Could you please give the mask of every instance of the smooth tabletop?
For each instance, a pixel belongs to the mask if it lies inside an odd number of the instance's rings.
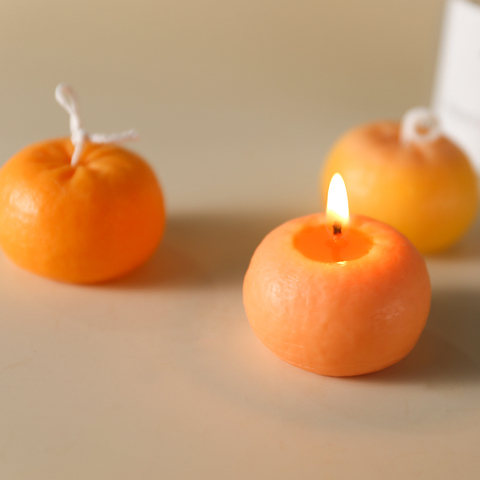
[[[427,260],[433,287],[432,312],[416,349],[400,363],[376,374],[346,379],[321,377],[280,362],[253,334],[242,306],[242,280],[252,253],[265,234],[283,221],[320,210],[317,180],[322,161],[336,138],[355,124],[386,118],[399,119],[408,108],[430,104],[443,6],[438,0],[347,0],[343,1],[213,0],[121,0],[57,1],[3,0],[0,9],[0,165],[28,143],[68,135],[68,116],[53,100],[57,83],[70,83],[78,94],[84,127],[90,133],[117,132],[135,127],[141,140],[128,146],[144,156],[159,176],[167,201],[168,223],[165,238],[152,259],[140,269],[115,282],[94,286],[75,286],[45,280],[18,269],[0,254],[0,480],[349,480],[478,479],[480,427],[480,223],[453,250]]]
[[[426,328],[413,352],[401,362],[381,372],[354,378],[329,378],[302,371],[279,360],[257,340],[249,326],[242,305],[242,279],[253,249],[263,236],[283,219],[277,214],[226,215],[213,213],[177,214],[170,219],[165,240],[149,264],[119,281],[97,286],[73,286],[42,279],[21,270],[0,256],[0,331],[0,467],[3,479],[73,480],[186,478],[271,479],[363,478],[374,479],[437,478],[474,478],[480,467],[478,445],[480,438],[480,268],[479,228],[474,229],[455,250],[427,261],[433,285],[432,309]]]

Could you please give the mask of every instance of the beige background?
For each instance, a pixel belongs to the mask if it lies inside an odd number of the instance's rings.
[[[436,0],[294,0],[138,0],[132,1],[94,0],[76,1],[2,0],[0,10],[0,163],[27,143],[68,133],[66,115],[53,100],[54,87],[61,81],[73,84],[80,99],[86,128],[92,131],[110,132],[135,127],[143,137],[133,148],[144,154],[154,166],[163,183],[171,211],[218,207],[227,211],[247,205],[254,208],[292,207],[297,212],[315,211],[318,207],[315,178],[325,153],[336,137],[351,125],[379,118],[397,118],[409,107],[430,102],[443,2]]]
[[[0,253],[0,480],[414,480],[477,480],[480,469],[480,304],[480,223],[454,250],[427,261],[433,284],[432,312],[418,345],[405,360],[382,372],[353,379],[324,378],[295,368],[277,359],[256,339],[245,316],[242,301],[242,279],[255,246],[268,231],[291,216],[319,210],[316,179],[323,158],[334,139],[350,126],[377,118],[400,116],[408,107],[430,102],[443,2],[436,0],[166,0],[106,1],[1,0],[0,9],[0,163],[28,143],[69,133],[67,114],[54,102],[54,88],[60,80],[74,84],[80,98],[86,127],[93,132],[110,132],[136,127],[143,138],[133,146],[151,162],[162,181],[168,202],[169,222],[165,238],[152,259],[133,274],[105,285],[82,287],[48,281],[17,268]]]

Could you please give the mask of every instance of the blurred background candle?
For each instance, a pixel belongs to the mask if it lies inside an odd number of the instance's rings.
[[[349,192],[350,206],[353,213],[363,214],[391,225],[408,237],[422,253],[438,253],[450,247],[464,235],[475,219],[478,207],[478,181],[471,162],[460,147],[443,134],[436,117],[428,109],[416,108],[405,113],[401,121],[379,121],[355,127],[343,134],[332,147],[321,170],[320,185],[322,200],[326,198],[327,190],[332,175],[337,172],[343,176]]]

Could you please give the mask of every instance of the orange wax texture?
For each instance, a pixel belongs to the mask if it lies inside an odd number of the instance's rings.
[[[391,227],[363,216],[351,216],[351,225],[343,240],[350,243],[343,253],[341,248],[333,256],[340,255],[339,261],[333,258],[325,225],[325,214],[318,214],[292,220],[273,230],[256,249],[245,277],[243,294],[246,314],[257,337],[280,358],[300,368],[319,374],[333,376],[353,376],[377,371],[396,363],[407,355],[415,345],[425,325],[429,313],[431,294],[430,280],[423,258],[407,239]]]
[[[165,220],[163,195],[155,175],[146,162],[132,152],[113,144],[100,145],[87,142],[76,167],[70,165],[73,149],[70,139],[64,138],[31,145],[14,155],[0,170],[0,245],[6,256],[22,268],[49,278],[74,283],[95,283],[118,277],[140,265],[154,252],[162,236]]]
[[[478,200],[477,177],[467,157],[454,143],[444,137],[428,142],[403,144],[400,138],[400,123],[383,121],[357,127],[348,132],[339,139],[329,154],[322,172],[320,181],[322,197],[326,198],[329,182],[334,173],[339,173],[345,181],[351,212],[366,215],[391,225],[408,237],[421,253],[435,253],[448,248],[464,234],[476,216]]]

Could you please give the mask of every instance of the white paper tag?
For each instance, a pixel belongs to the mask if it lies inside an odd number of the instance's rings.
[[[476,169],[480,174],[480,4],[465,0],[449,0],[446,7],[433,100],[433,108],[439,116],[443,128],[448,135],[459,144],[470,157]]]

